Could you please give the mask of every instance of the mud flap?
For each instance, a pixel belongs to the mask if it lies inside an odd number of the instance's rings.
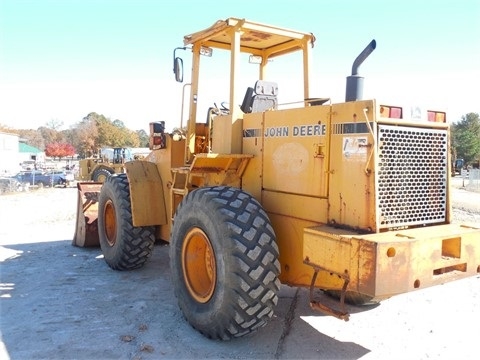
[[[80,182],[76,184],[78,189],[76,226],[75,233],[72,241],[72,245],[80,247],[92,247],[99,246],[98,223],[98,197],[103,183],[91,182]]]

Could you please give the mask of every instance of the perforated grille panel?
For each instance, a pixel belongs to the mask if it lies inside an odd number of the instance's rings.
[[[378,172],[378,196],[379,228],[392,228],[433,223],[445,222],[446,216],[447,176],[447,130],[424,129],[383,125],[379,125],[378,132],[378,153],[379,157]]]

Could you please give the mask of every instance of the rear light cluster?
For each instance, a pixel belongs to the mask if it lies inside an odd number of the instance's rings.
[[[428,121],[433,122],[447,123],[446,122],[446,113],[444,112],[431,111],[427,111],[428,119]]]
[[[401,107],[390,106],[386,106],[382,105],[381,107],[380,105],[380,116],[383,117],[389,118],[402,119],[403,117],[403,111]]]
[[[379,111],[380,117],[394,119],[404,119],[403,112],[403,107],[381,105]],[[444,112],[436,111],[432,110],[428,110],[426,115],[427,115],[425,120],[432,122],[446,123],[446,113]],[[415,111],[412,111],[412,118],[418,120],[422,120],[422,118],[425,118],[425,114],[421,115],[421,110],[415,107]]]
[[[166,139],[164,131],[165,131],[165,124],[164,120],[159,122],[154,122],[150,123],[150,137],[149,146],[150,150],[154,150],[167,148],[166,147]]]

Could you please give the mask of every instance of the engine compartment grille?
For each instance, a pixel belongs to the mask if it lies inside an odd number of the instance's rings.
[[[377,193],[379,217],[379,229],[394,228],[445,222],[446,218],[448,148],[447,129],[430,129],[385,125],[379,125],[377,146],[378,156],[378,186]]]

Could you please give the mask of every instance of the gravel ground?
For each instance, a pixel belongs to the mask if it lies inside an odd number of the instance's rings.
[[[394,297],[374,307],[349,308],[353,315],[348,323],[312,311],[308,305],[308,290],[282,286],[276,314],[267,327],[248,337],[228,342],[212,341],[204,338],[188,326],[179,312],[170,282],[167,246],[156,246],[151,260],[140,270],[128,272],[113,271],[106,266],[99,249],[82,249],[70,246],[75,224],[76,188],[55,188],[0,196],[0,328],[1,334],[0,359],[171,359],[175,358],[298,359],[477,359],[478,323],[480,316],[480,275],[439,286]],[[480,224],[480,193],[466,191],[454,182],[453,197],[454,221]]]

